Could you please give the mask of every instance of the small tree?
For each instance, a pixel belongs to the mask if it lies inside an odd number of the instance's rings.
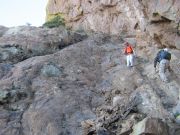
[[[62,25],[65,26],[64,19],[59,15],[57,15],[52,19],[43,24],[44,27],[53,28],[54,27],[58,27]]]

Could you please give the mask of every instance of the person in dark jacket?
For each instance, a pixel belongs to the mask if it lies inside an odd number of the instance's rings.
[[[170,66],[171,54],[167,48],[166,48],[162,50],[160,50],[157,54],[157,55],[154,60],[154,67],[156,71],[157,62],[158,64],[159,62],[159,73],[160,77],[163,82],[168,82],[168,80],[166,74],[165,75],[166,70],[172,71],[171,70]]]
[[[156,67],[159,62],[160,64],[160,54],[165,50],[160,50],[157,54],[154,60],[154,67],[156,71]]]

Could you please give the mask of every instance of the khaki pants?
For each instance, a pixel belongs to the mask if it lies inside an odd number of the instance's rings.
[[[167,77],[165,73],[167,69],[169,69],[170,64],[169,66],[170,62],[171,61],[164,59],[160,61],[159,68],[159,73],[160,77],[163,82],[168,82],[168,81]]]

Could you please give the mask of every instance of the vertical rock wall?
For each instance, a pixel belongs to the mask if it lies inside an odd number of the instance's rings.
[[[110,0],[97,0],[99,1],[87,0],[49,0],[49,2],[47,6],[47,18],[48,20],[48,15],[59,13],[61,13],[64,18],[66,21],[67,26],[71,27],[71,28],[80,30],[82,29],[108,33],[113,34],[118,34],[124,31],[126,32],[130,30],[132,31],[137,24],[135,24],[139,22],[143,29],[143,23],[146,21],[142,20],[144,17],[142,10],[137,10],[138,8],[142,8],[140,4],[131,0],[126,1]],[[141,20],[142,21],[140,23],[139,20]]]
[[[178,35],[178,23],[180,19],[180,1],[176,0],[150,0],[152,1],[146,0],[49,0],[47,7],[47,21],[51,15],[56,14],[60,14],[65,20],[67,26],[75,30],[81,30],[101,32],[111,34],[116,34],[114,35],[125,33],[132,34],[136,34],[137,31],[146,32],[157,41],[159,42],[161,46],[167,46],[172,48],[176,48],[180,49],[180,45],[179,43],[180,39]]]

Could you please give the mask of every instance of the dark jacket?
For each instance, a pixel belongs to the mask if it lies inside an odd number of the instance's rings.
[[[169,60],[171,60],[171,54],[169,52],[162,50],[160,50],[157,54],[154,60],[154,67],[155,69],[158,62],[160,63],[160,61],[164,59]]]

